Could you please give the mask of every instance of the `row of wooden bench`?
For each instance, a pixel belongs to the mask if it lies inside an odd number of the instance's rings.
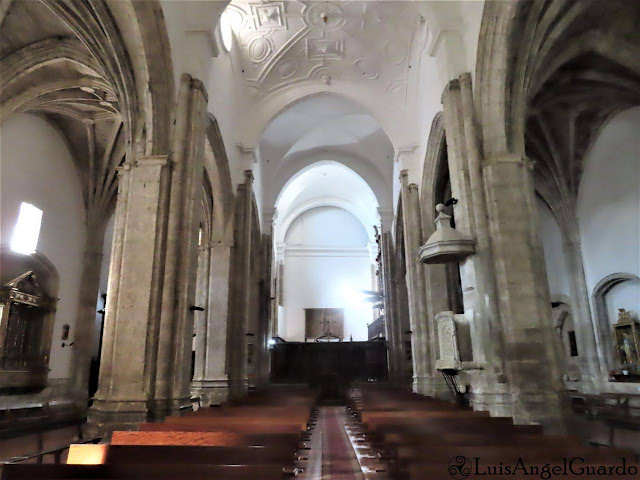
[[[391,389],[360,387],[349,392],[351,414],[360,421],[360,431],[353,432],[367,441],[385,462],[391,477],[404,480],[449,480],[453,478],[529,479],[536,478],[594,478],[639,479],[640,475],[637,456],[633,452],[619,449],[590,447],[584,445],[579,438],[571,435],[544,435],[539,425],[514,425],[510,418],[491,418],[487,412],[478,412],[450,403]]]
[[[299,459],[304,456],[305,442],[313,425],[315,397],[309,390],[295,388],[280,388],[258,393],[252,393],[244,404],[203,409],[183,416],[166,418],[163,423],[143,423],[138,431],[114,431],[109,444],[71,445],[66,465],[9,464],[4,466],[2,480],[60,479],[185,480],[195,480],[217,478],[263,480],[280,480],[284,477],[296,475],[299,471]]]

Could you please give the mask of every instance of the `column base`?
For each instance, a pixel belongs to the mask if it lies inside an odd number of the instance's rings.
[[[193,396],[200,397],[201,406],[219,405],[228,401],[229,397],[229,384],[227,379],[205,379],[201,380],[193,380],[191,391]]]
[[[228,398],[232,401],[236,401],[244,399],[248,394],[249,389],[249,385],[248,378],[245,377],[236,383],[236,382],[229,381],[229,390]]]
[[[148,410],[146,401],[134,400],[112,400],[95,398],[92,405],[89,409],[87,415],[87,422],[83,427],[83,434],[89,438],[110,435],[113,430],[137,430],[140,423],[145,423],[148,419]]]
[[[149,415],[151,421],[160,421],[169,416],[178,416],[187,411],[192,411],[193,407],[191,401],[190,396],[185,396],[187,397],[163,399],[154,399],[149,402]]]
[[[550,392],[528,392],[524,393],[520,393],[515,399],[513,406],[513,418],[514,424],[538,424],[542,425],[546,433],[562,434],[567,433],[565,406],[558,393]]]
[[[443,378],[441,378],[434,376],[428,376],[424,377],[413,377],[413,392],[422,395],[435,398],[449,400],[451,399],[451,394],[446,383]]]
[[[487,392],[483,393],[471,393],[471,405],[474,411],[488,411],[492,417],[512,417],[513,413],[513,399],[511,393],[505,392]]]

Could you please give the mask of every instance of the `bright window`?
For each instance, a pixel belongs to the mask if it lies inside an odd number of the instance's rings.
[[[220,20],[220,32],[223,44],[226,51],[230,52],[232,47],[233,41],[233,32],[231,22],[230,14],[225,10],[222,14]]]
[[[20,208],[18,219],[15,227],[11,241],[11,249],[16,252],[26,254],[30,254],[35,253],[40,230],[42,215],[43,211],[26,202],[22,202]]]

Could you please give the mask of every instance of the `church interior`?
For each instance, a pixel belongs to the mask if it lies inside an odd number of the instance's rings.
[[[0,470],[2,479],[60,479],[407,480],[571,478],[640,478],[640,1],[634,0],[279,0],[0,0]]]

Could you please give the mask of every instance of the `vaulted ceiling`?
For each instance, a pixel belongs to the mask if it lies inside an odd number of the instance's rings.
[[[112,207],[117,185],[115,167],[123,161],[125,153],[123,123],[115,91],[99,62],[66,24],[43,1],[12,1],[1,22],[0,51],[0,120],[4,120],[12,113],[24,112],[42,115],[61,132],[68,145],[82,181],[85,205],[107,211]]]
[[[606,121],[621,110],[640,104],[640,58],[637,53],[640,36],[637,26],[640,22],[640,3],[615,0],[609,2],[587,1],[574,3],[545,0],[522,2],[522,27],[518,32],[519,56],[514,63],[514,90],[523,87],[526,119],[524,136],[527,155],[536,161],[536,186],[564,225],[575,221],[573,209],[578,193],[586,155]],[[520,108],[517,103],[512,108]]]
[[[263,95],[304,82],[319,81],[328,84],[336,80],[351,82],[374,82],[381,94],[397,96],[403,102],[412,68],[409,61],[416,28],[424,19],[421,13],[421,2],[404,2],[382,1],[371,2],[345,1],[337,2],[273,1],[262,3],[233,0],[225,13],[235,33],[236,47],[240,49],[240,69],[248,86]]]

